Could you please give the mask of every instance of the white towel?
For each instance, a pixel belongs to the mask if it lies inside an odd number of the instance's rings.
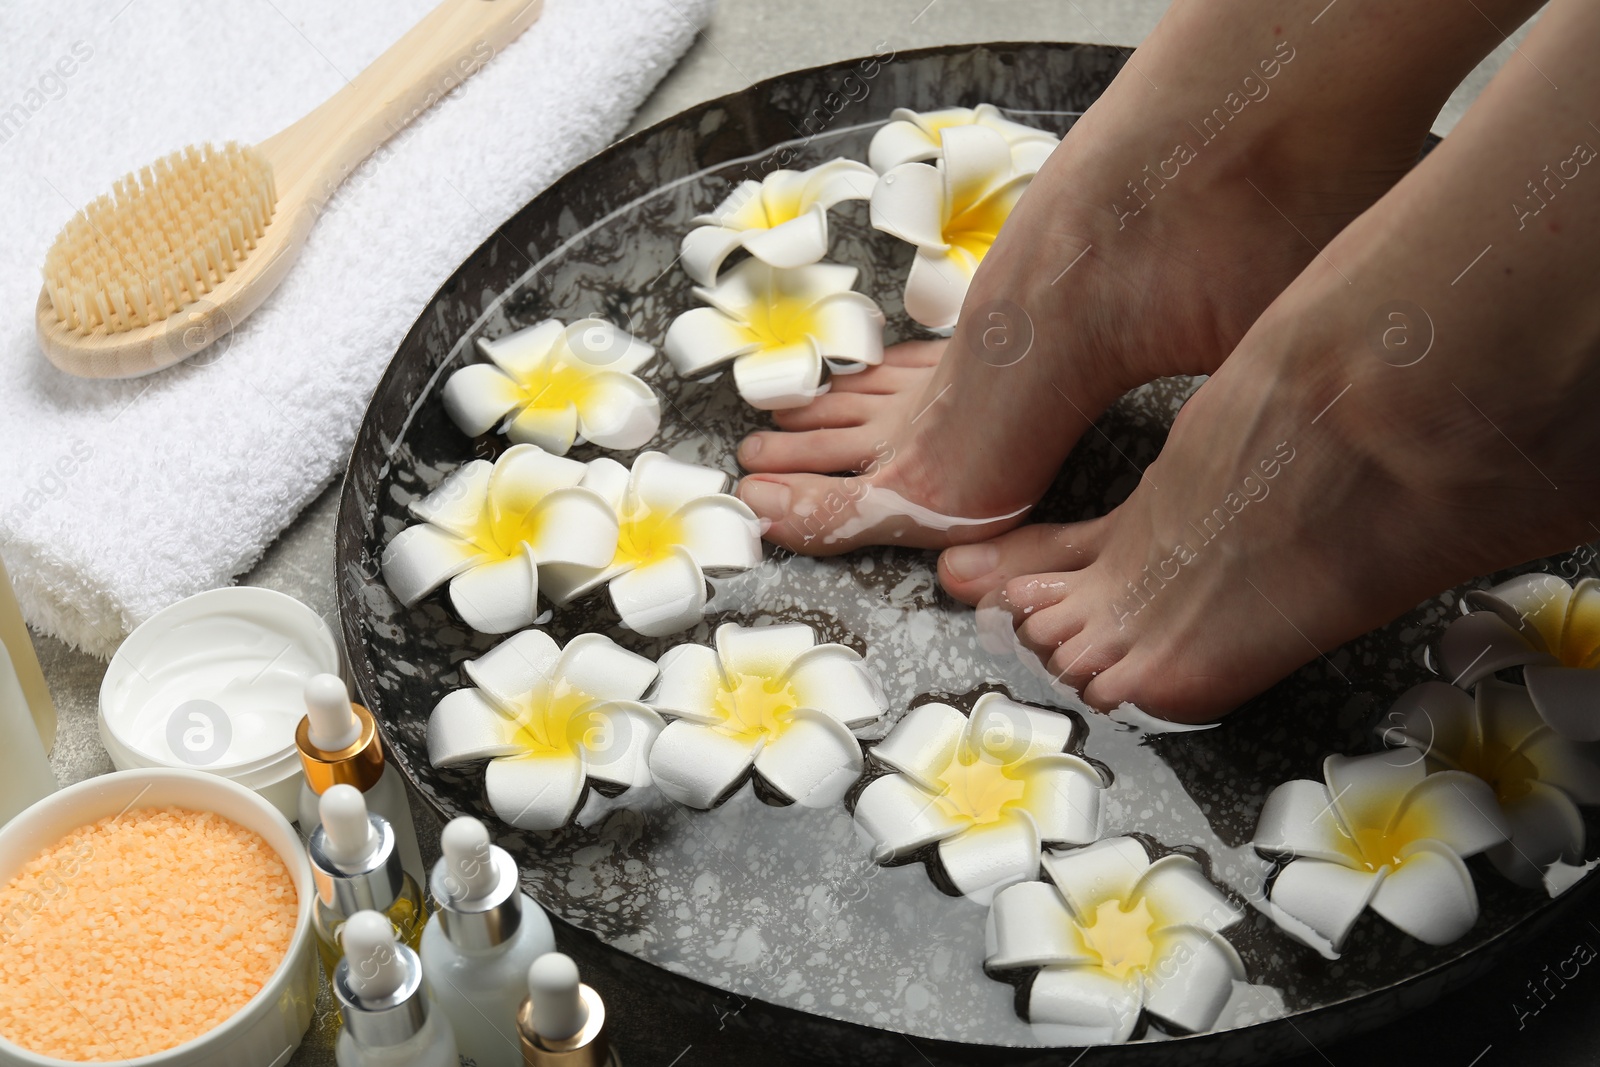
[[[457,91],[420,117],[347,182],[316,226],[285,283],[238,329],[216,360],[125,382],[85,382],[53,369],[35,347],[34,314],[44,253],[67,217],[122,175],[188,143],[262,140],[323,102],[429,10],[435,0],[88,0],[0,5],[0,372],[0,549],[30,624],[96,654],[109,655],[126,631],[169,603],[237,577],[341,469],[367,401],[393,351],[438,285],[517,207],[614,138],[709,17],[714,0],[548,0],[542,18]]]

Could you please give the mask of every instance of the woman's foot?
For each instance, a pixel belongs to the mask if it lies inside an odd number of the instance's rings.
[[[873,542],[935,547],[980,540],[1016,525],[1048,486],[1067,451],[1108,405],[1129,389],[1163,375],[1212,373],[1259,313],[1334,234],[1404,173],[1447,92],[1496,41],[1490,29],[1429,2],[1397,14],[1377,0],[1349,2],[1316,24],[1258,0],[1232,0],[1230,18],[1211,5],[1178,4],[1042,169],[972,283],[960,323],[940,360],[929,345],[894,350],[886,366],[835,382],[835,393],[778,420],[782,431],[752,434],[738,454],[749,472],[739,494],[769,524],[768,539],[806,554],[830,554]],[[1495,8],[1528,8],[1528,0],[1495,0]]]
[[[1579,44],[1600,34],[1600,12],[1568,0],[1552,9],[1524,46],[1532,64],[1507,66],[1445,143],[1337,239],[1268,310],[1222,367],[1181,411],[1162,454],[1127,502],[1106,517],[1070,527],[1024,527],[990,543],[950,549],[941,559],[941,577],[952,594],[1010,612],[1020,639],[1093,706],[1109,709],[1125,702],[1177,720],[1200,721],[1221,715],[1311,658],[1390,619],[1451,584],[1589,541],[1600,528],[1600,427],[1592,413],[1600,388],[1600,313],[1589,290],[1600,271],[1600,192],[1600,136],[1588,120],[1600,107],[1600,81]],[[1526,182],[1556,174],[1535,198]]]

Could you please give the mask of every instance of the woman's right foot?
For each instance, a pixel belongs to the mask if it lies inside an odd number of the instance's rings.
[[[1392,10],[1374,0],[1353,0],[1317,22],[1287,24],[1280,9],[1261,0],[1235,0],[1237,25],[1211,8],[1180,4],[1162,23],[1040,172],[973,281],[954,335],[936,362],[926,346],[836,387],[840,391],[778,421],[785,431],[751,434],[739,451],[747,471],[738,493],[768,524],[767,539],[804,554],[832,554],[875,542],[934,548],[986,539],[1017,525],[1049,485],[1064,456],[1104,409],[1129,389],[1162,376],[1213,372],[1260,312],[1346,223],[1376,199],[1408,168],[1447,93],[1498,38],[1453,11]],[[1427,41],[1422,69],[1403,50],[1413,38]],[[1536,6],[1527,0],[1495,0],[1496,15]],[[963,600],[976,590],[947,573],[941,576]],[[1413,84],[1396,100],[1393,61]],[[971,578],[992,589],[1011,575],[992,573]]]

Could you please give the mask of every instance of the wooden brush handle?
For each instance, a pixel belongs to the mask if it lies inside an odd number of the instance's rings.
[[[540,16],[544,0],[445,0],[324,104],[258,146],[274,168],[280,203],[294,204],[302,200],[316,214],[352,170],[423,111],[468,78]]]

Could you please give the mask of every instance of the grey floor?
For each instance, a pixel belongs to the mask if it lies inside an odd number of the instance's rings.
[[[632,126],[636,130],[698,102],[740,89],[776,73],[891,49],[994,40],[1063,40],[1133,47],[1153,27],[1166,5],[1160,0],[724,0],[715,22],[645,104]],[[1600,993],[1600,979],[1585,970],[1536,1001],[1526,989],[1569,961],[1580,946],[1600,944],[1600,926],[1573,923],[1528,946],[1525,965],[1513,966],[1418,1017],[1352,1044],[1307,1049],[1295,1066],[1420,1063],[1483,1067],[1499,1064],[1537,1064],[1559,1067],[1600,1064],[1600,1021],[1587,1008]],[[613,1011],[615,1034],[630,1067],[711,1065],[761,1061],[772,1067],[802,1062],[749,1042],[715,1013],[689,1017],[627,989],[602,988]],[[35,641],[58,706],[61,721],[52,763],[62,785],[112,770],[96,732],[96,698],[105,663],[40,637]],[[333,548],[337,486],[328,488],[286,531],[242,582],[279,589],[330,615],[335,611]],[[1512,55],[1517,33],[1469,77],[1441,114],[1435,131],[1446,133],[1491,74]],[[333,1064],[331,1036],[316,1026],[291,1062],[298,1067]],[[432,814],[418,806],[418,825],[425,838],[435,837]],[[909,1046],[907,1062],[923,1062]]]

